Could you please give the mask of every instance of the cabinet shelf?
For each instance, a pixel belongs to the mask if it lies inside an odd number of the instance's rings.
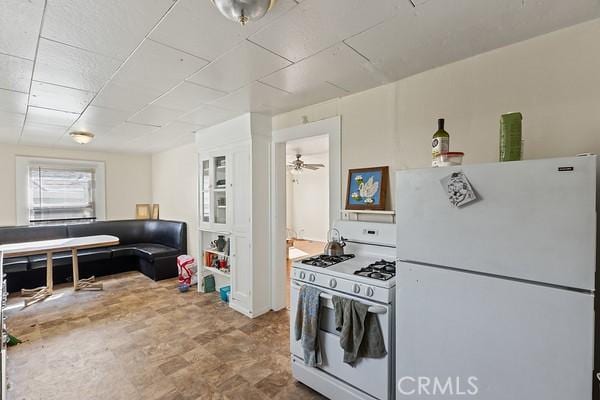
[[[230,272],[226,272],[216,268],[212,267],[204,266],[204,270],[205,269],[213,273],[229,278],[230,276]]]
[[[224,253],[225,252],[220,252],[216,250],[208,249],[205,250],[205,252],[215,254],[219,256],[225,257],[229,257],[230,256]]]

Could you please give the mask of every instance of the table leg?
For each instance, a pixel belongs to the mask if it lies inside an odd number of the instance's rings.
[[[40,287],[33,289],[22,289],[21,292],[22,296],[30,297],[29,299],[25,300],[24,305],[26,307],[32,304],[42,300],[52,295],[53,289],[53,267],[52,252],[47,252],[47,267],[46,286]]]
[[[78,257],[76,247],[72,251],[73,280],[74,287],[74,291],[87,289],[90,290],[103,290],[103,286],[102,283],[95,282],[95,277],[93,276],[89,278],[83,279],[79,279]]]

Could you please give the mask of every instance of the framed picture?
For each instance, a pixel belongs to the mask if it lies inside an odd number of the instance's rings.
[[[389,168],[385,166],[383,167],[378,167],[355,169],[349,170],[348,175],[346,210],[385,210],[387,193],[389,181]]]
[[[136,204],[136,219],[150,219],[151,212],[151,208],[150,204]]]
[[[151,219],[156,220],[160,219],[159,218],[159,204],[152,204],[151,217]]]

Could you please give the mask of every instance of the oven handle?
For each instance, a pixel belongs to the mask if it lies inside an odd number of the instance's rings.
[[[376,314],[386,314],[387,312],[387,308],[383,306],[369,306],[368,311],[368,312]],[[326,301],[327,308],[333,309],[332,297],[334,296],[324,292],[320,294],[320,297]],[[292,287],[296,289],[300,289],[301,285],[298,285],[294,283],[293,282]],[[348,297],[340,296],[338,297],[342,297],[346,298]]]

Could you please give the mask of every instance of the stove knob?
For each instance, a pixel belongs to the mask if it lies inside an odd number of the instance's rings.
[[[313,274],[310,274],[309,279],[310,282],[314,282],[316,278],[317,277]]]
[[[300,279],[305,279],[305,272],[301,271],[299,275]]]
[[[330,279],[329,284],[329,285],[331,288],[335,288],[337,285],[337,281],[334,279]]]
[[[374,289],[370,287],[368,288],[367,289],[366,294],[368,297],[372,297],[374,294]]]
[[[360,293],[360,286],[358,284],[354,284],[353,288],[353,292],[356,294]]]

